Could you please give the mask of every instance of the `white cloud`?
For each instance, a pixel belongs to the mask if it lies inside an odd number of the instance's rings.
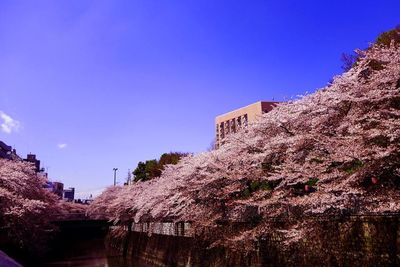
[[[67,144],[63,143],[61,143],[57,145],[59,149],[63,149],[67,147]]]
[[[2,111],[0,111],[0,127],[1,131],[7,133],[7,134],[11,134],[13,132],[18,132],[20,128],[20,122],[14,119],[10,116]]]

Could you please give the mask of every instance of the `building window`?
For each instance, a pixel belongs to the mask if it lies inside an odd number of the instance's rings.
[[[235,126],[236,120],[234,119],[232,119],[230,125],[231,123],[231,132],[234,133],[236,132],[236,124]]]
[[[246,126],[248,125],[248,116],[246,113],[243,117],[243,125]]]
[[[237,128],[240,129],[241,127],[241,117],[239,117],[241,116],[237,117],[236,121],[237,119]]]
[[[229,120],[225,122],[225,133],[226,135],[230,133],[230,121]]]

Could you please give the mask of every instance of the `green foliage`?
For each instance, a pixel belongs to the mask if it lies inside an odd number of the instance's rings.
[[[310,177],[307,183],[306,184],[310,186],[315,186],[319,180],[318,178],[314,177]]]
[[[245,198],[250,197],[251,193],[252,192],[248,189],[250,188],[247,188],[243,190],[241,194],[242,197]]]
[[[330,164],[328,168],[328,172],[335,168],[336,168],[347,173],[348,174],[352,174],[354,173],[364,166],[364,162],[358,159],[354,159],[354,160],[347,162],[342,162],[334,161]]]
[[[399,45],[400,43],[400,26],[398,26],[394,29],[386,32],[381,33],[378,37],[376,41],[377,46],[378,45],[381,45],[387,47],[389,47],[392,41],[396,44],[394,45]]]
[[[136,181],[143,180],[141,181],[147,180],[146,171],[146,164],[142,162],[139,162],[136,168],[133,172],[134,177],[134,181]]]
[[[158,160],[152,159],[154,160],[147,160],[144,164],[143,162],[139,162],[137,167],[133,172],[134,177],[134,181],[140,181],[138,180],[144,181],[152,179],[161,175],[161,170],[160,166],[157,161]]]
[[[251,181],[249,188],[251,192],[257,191],[260,185],[260,182],[258,181],[253,181],[252,183]]]
[[[392,41],[396,45],[400,45],[400,26],[397,26],[395,29],[381,33],[378,37],[375,42],[376,45],[380,45],[382,46],[389,47]],[[347,71],[356,66],[360,59],[360,56],[354,53],[342,53],[341,58],[342,64],[341,68],[345,71]],[[384,64],[381,63],[383,62],[371,61],[369,65],[373,70],[381,70],[384,68]]]
[[[358,159],[354,159],[353,161],[347,162],[342,165],[340,169],[349,174],[353,174],[354,173],[362,167],[363,167],[364,163],[360,160]]]
[[[252,181],[250,184],[249,188],[251,192],[254,192],[260,190],[272,190],[272,188],[268,181]]]
[[[159,177],[161,174],[161,167],[157,161],[158,160],[152,159],[154,160],[150,160],[146,161],[145,166],[145,168],[146,176],[150,179],[157,177]]]
[[[164,166],[168,164],[174,164],[174,165],[178,163],[181,158],[188,155],[188,153],[174,152],[169,152],[171,153],[166,153],[162,154],[158,162],[161,166]]]
[[[268,191],[272,190],[272,186],[266,181],[264,181],[260,183],[259,189],[261,190]]]
[[[265,191],[269,191],[273,189],[269,182],[267,181],[252,181],[246,185],[248,186],[243,190],[242,190],[240,195],[242,198],[246,198],[248,197],[254,192],[261,190]]]
[[[175,152],[163,153],[159,160],[154,159],[143,162],[139,162],[136,168],[133,172],[135,182],[140,181],[146,181],[160,176],[165,165],[170,164],[177,164],[181,158],[188,155],[188,153]]]

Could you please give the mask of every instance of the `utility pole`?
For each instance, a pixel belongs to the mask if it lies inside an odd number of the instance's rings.
[[[132,184],[131,183],[131,173],[130,169],[128,169],[127,184],[128,185]]]
[[[113,168],[114,174],[114,186],[116,186],[116,173],[118,169],[119,168]]]

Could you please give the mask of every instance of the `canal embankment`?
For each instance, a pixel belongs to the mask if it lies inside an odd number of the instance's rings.
[[[208,243],[190,232],[190,225],[186,224],[188,229],[182,228],[184,224],[180,223],[144,223],[132,224],[130,234],[127,226],[114,226],[106,236],[106,247],[109,253],[116,253],[122,255],[125,249],[127,253],[127,257],[143,261],[154,266],[400,266],[400,216],[396,214],[376,214],[374,215],[345,215],[341,216],[304,218],[303,222],[310,228],[309,235],[294,243],[287,244],[285,229],[292,225],[291,219],[271,219],[271,226],[276,229],[255,242],[255,249],[250,251],[245,248],[237,250],[221,246],[210,247]],[[243,226],[235,225],[220,225],[232,231]]]

